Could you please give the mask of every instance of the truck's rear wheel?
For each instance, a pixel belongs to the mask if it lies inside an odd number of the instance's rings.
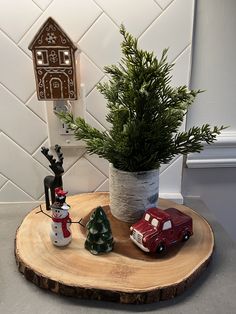
[[[158,245],[156,252],[159,254],[164,254],[166,252],[166,248],[165,244],[162,243]]]
[[[183,236],[183,239],[181,239],[185,242],[188,241],[190,237],[190,233],[189,232],[185,232]]]

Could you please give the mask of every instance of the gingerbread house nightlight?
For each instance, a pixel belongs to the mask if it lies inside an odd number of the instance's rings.
[[[77,100],[76,68],[75,61],[75,52],[77,48],[66,34],[56,22],[50,17],[49,17],[39,30],[29,46],[29,48],[32,52],[33,58],[35,77],[36,81],[37,95],[39,100]]]

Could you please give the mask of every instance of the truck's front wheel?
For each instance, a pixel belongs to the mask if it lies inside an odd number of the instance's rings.
[[[164,254],[166,251],[166,247],[164,243],[162,243],[158,245],[156,252],[159,254]]]

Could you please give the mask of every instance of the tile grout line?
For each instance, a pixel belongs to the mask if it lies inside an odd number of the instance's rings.
[[[88,58],[91,63],[95,65],[98,69],[102,71],[102,73],[104,73],[103,68],[102,68],[98,65],[94,62],[96,61],[92,61],[94,60],[92,59],[91,58],[85,51],[80,48],[82,53]]]
[[[21,53],[22,51],[24,55],[27,56],[28,59],[32,60],[30,56],[19,46],[18,45],[18,44],[14,42],[11,38],[4,30],[0,29],[0,30],[2,33],[13,45],[17,47],[17,49],[21,50]]]
[[[184,54],[186,50],[190,47],[191,47],[191,43],[190,43],[186,45],[184,49],[183,47],[183,51],[182,49],[181,51],[178,55],[177,53],[177,57],[176,55],[175,58],[171,61],[169,62],[171,63],[175,63],[178,59],[179,58],[180,58],[182,54]]]
[[[90,165],[92,165],[96,170],[100,172],[100,174],[101,174],[107,178],[105,179],[109,178],[104,174],[103,173],[100,169],[99,169],[90,161],[85,157],[84,157]]]
[[[95,120],[96,120],[97,123],[104,129],[105,129],[106,132],[108,130],[94,117],[90,112],[86,110],[87,113]],[[86,122],[86,119],[85,120]]]
[[[0,86],[1,86],[14,97],[15,97],[17,101],[19,101],[22,105],[23,106],[25,107],[30,111],[45,124],[47,123],[37,114],[29,107],[28,108],[27,102],[29,102],[30,100],[33,96],[35,92],[34,90],[34,92],[28,100],[26,103],[25,101],[25,103],[17,96],[8,88],[1,82],[0,81]]]
[[[160,4],[155,0],[152,1],[155,3],[163,12],[164,8],[162,8]]]
[[[46,121],[44,120],[36,113],[27,105],[25,103],[25,105],[27,108],[28,109],[38,118],[44,123],[47,125]]]
[[[64,173],[63,175],[64,175],[74,166],[75,166],[76,163],[83,157],[84,157],[85,153],[86,155],[86,150],[78,157],[77,158],[70,166]]]
[[[4,132],[2,132],[2,135],[8,138],[11,142],[25,153],[32,159],[33,159],[41,165],[41,163],[40,163],[34,158],[33,157],[29,152],[25,149],[10,136]]]
[[[176,161],[182,157],[183,156],[177,156],[172,159],[172,160],[165,169],[161,172],[160,171],[160,175],[161,175],[167,171],[172,164],[176,162]]]
[[[19,45],[20,43],[23,39],[30,31],[32,27],[40,18],[48,8],[54,1],[51,1],[47,7],[43,10],[41,9],[42,12],[41,13],[38,17],[30,26],[24,33],[18,41],[17,43],[18,47],[20,47]],[[28,57],[28,54],[23,50],[27,55]],[[34,4],[36,3],[32,0],[34,3]]]
[[[1,187],[0,186],[0,191],[6,186],[8,182],[12,182],[10,180],[5,177],[5,176],[1,174],[1,176],[2,176],[6,179],[6,183],[5,181]]]
[[[97,2],[96,0],[93,0],[103,12],[118,28],[120,28],[120,24],[119,26],[116,21],[110,16],[108,12],[101,7]]]
[[[176,0],[172,0],[167,6],[162,8],[160,4],[159,5],[158,0],[154,0],[160,7],[161,8],[163,9],[161,10],[165,10]]]
[[[86,152],[84,155],[84,159],[85,158],[89,163],[90,161],[90,165],[91,164],[97,169],[107,178],[108,178],[107,175],[108,174],[106,174],[99,168],[91,161],[85,156],[87,153],[88,155],[90,154]]]
[[[100,187],[109,179],[107,178],[93,191],[96,192],[97,192]]]
[[[3,175],[8,181],[6,183],[10,182],[12,184],[16,186],[14,187],[17,187],[20,191],[24,192],[27,196],[29,196],[34,202],[35,200],[29,193],[24,190],[17,184],[7,176],[5,174]]]
[[[106,77],[105,73],[103,76],[93,87],[86,95],[86,98],[89,97],[90,94],[95,90],[97,85]]]
[[[41,146],[42,144],[48,140],[48,135],[41,143],[34,151],[31,155],[33,158],[33,156]]]
[[[174,0],[164,9],[163,10],[155,19],[156,20],[152,21],[152,23],[142,32],[138,38],[138,39],[142,39],[141,38],[150,27],[164,14],[164,11],[165,13],[167,9],[171,6],[174,1],[175,3],[175,0]]]
[[[27,104],[33,97],[36,92],[36,89],[34,89],[33,93],[30,95],[24,103]],[[33,66],[33,61],[32,63],[32,68]],[[35,77],[34,78],[35,80]]]
[[[21,100],[17,95],[1,82],[0,81],[0,86],[1,86],[14,97],[23,105],[25,105],[24,101]]]
[[[141,33],[137,38],[139,40],[143,35],[152,25],[153,23],[154,25],[155,21],[157,21],[160,16],[161,16],[164,11],[163,11],[159,13],[148,25]]]
[[[44,10],[34,1],[36,0],[31,0],[43,13]]]
[[[37,8],[38,7],[43,13],[43,9],[34,1],[36,0],[31,0],[34,4]],[[31,26],[30,25],[30,27],[31,27]]]
[[[90,26],[89,24],[89,26],[79,38],[80,39],[76,40],[76,44],[80,45],[79,44],[79,43],[83,38],[86,34],[93,26],[99,19],[104,13],[103,10],[95,19],[92,23]]]

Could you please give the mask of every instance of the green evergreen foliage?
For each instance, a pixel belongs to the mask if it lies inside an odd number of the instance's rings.
[[[190,106],[201,90],[189,90],[186,86],[174,87],[170,86],[171,77],[170,73],[174,65],[167,62],[167,50],[164,50],[159,60],[150,52],[138,48],[138,41],[121,26],[120,33],[124,36],[121,44],[122,54],[121,62],[117,65],[106,66],[104,69],[109,78],[108,82],[98,84],[97,88],[104,96],[107,101],[109,112],[106,118],[111,125],[109,132],[102,132],[88,125],[82,117],[75,118],[70,114],[60,113],[59,116],[74,132],[76,139],[85,141],[89,154],[96,154],[112,163],[116,169],[128,171],[141,171],[159,168],[160,164],[169,162],[176,155],[181,154],[185,155],[192,152],[200,152],[203,148],[203,142],[210,144],[216,140],[216,136],[223,130],[224,126],[211,128],[208,123],[200,127],[193,127],[184,133],[178,131]]]
[[[113,250],[113,238],[111,230],[109,221],[102,207],[98,207],[92,214],[86,226],[88,230],[88,233],[87,238],[85,242],[85,248],[91,252],[91,253],[96,255],[102,253],[107,253]]]

